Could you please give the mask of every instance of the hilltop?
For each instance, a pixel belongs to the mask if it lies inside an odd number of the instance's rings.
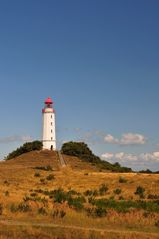
[[[159,175],[155,174],[127,173],[116,173],[108,171],[102,171],[97,167],[77,157],[61,154],[67,166],[62,168],[59,157],[58,152],[50,151],[39,151],[35,150],[21,155],[13,159],[1,162],[0,167],[0,232],[1,238],[36,238],[45,239],[90,238],[127,238],[158,238],[159,229]]]

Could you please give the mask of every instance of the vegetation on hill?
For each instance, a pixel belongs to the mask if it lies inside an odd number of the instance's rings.
[[[28,142],[23,144],[23,145],[12,152],[8,154],[8,157],[7,155],[6,160],[9,160],[16,157],[21,155],[21,154],[36,150],[41,150],[42,148],[42,142],[40,141],[34,141],[32,142]]]
[[[132,172],[132,170],[131,168],[123,167],[118,163],[112,164],[106,161],[102,160],[97,156],[92,153],[92,152],[84,142],[71,142],[73,141],[65,143],[64,143],[61,149],[62,153],[67,155],[76,156],[80,158],[82,160],[86,161],[95,165],[100,169],[106,170],[110,170],[116,172]]]
[[[123,173],[102,173],[88,161],[83,161],[78,158],[64,155],[64,159],[68,158],[70,162],[70,167],[61,168],[57,152],[40,150],[39,152],[35,151],[24,154],[20,157],[0,164],[0,180],[1,184],[0,191],[0,215],[1,219],[0,232],[0,238],[7,239],[11,238],[13,239],[22,238],[55,239],[59,238],[66,239],[80,238],[93,239],[116,238],[135,239],[140,238],[144,239],[149,238],[154,239],[158,239],[159,225],[159,174]],[[73,170],[71,165],[75,165],[71,162],[74,161],[76,166]],[[82,233],[89,233],[87,236]],[[78,166],[82,164],[82,169]]]
[[[143,170],[139,171],[139,173],[152,174],[159,174],[159,171],[152,172],[150,169],[145,169],[147,170]]]

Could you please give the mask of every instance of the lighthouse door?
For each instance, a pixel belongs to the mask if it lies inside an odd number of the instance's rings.
[[[50,149],[53,150],[53,146],[52,144]]]

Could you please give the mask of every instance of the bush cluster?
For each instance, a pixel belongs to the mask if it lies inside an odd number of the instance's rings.
[[[105,195],[108,190],[108,188],[106,184],[102,184],[99,188],[99,190],[93,189],[95,190],[86,190],[83,194],[86,196],[100,196],[98,195],[102,196]]]
[[[35,171],[34,177],[40,177],[40,173],[36,172]]]
[[[136,188],[135,194],[138,195],[139,195],[140,198],[144,198],[144,194],[145,190],[143,187],[139,186]]]
[[[159,200],[159,195],[153,194],[149,194],[147,198],[150,199],[155,200]]]
[[[40,193],[44,194],[45,195],[49,196],[49,198],[54,199],[52,200],[56,203],[60,203],[67,202],[69,206],[75,209],[76,210],[80,210],[84,208],[83,202],[84,203],[86,202],[85,198],[75,191],[73,190],[66,192],[62,189],[60,188],[55,190],[50,191],[46,190],[45,191],[41,190],[40,189]],[[37,193],[37,190],[36,191]]]
[[[31,208],[28,204],[24,203],[20,203],[19,205],[11,204],[10,209],[10,211],[14,213],[15,212],[19,211],[20,212],[27,212],[31,211]]]
[[[56,178],[54,176],[53,174],[49,174],[46,178],[49,182],[50,181]]]
[[[49,165],[45,166],[38,166],[33,169],[40,170],[49,171],[53,171],[53,168]]]
[[[131,168],[123,167],[118,163],[116,163],[112,164],[106,161],[102,160],[97,156],[92,153],[92,152],[84,142],[71,142],[73,141],[65,143],[64,143],[61,149],[61,151],[62,153],[67,155],[76,156],[80,158],[80,159],[88,162],[91,163],[96,166],[101,170],[103,169],[106,170],[110,170],[116,172],[132,172],[132,170]]]
[[[9,191],[5,191],[5,196],[9,196]]]
[[[122,191],[120,188],[118,188],[113,191],[115,195],[116,194],[119,195]]]
[[[44,204],[47,204],[48,202],[48,200],[44,197],[37,196],[36,194],[30,194],[33,196],[25,196],[23,199],[24,202],[32,201],[36,202],[40,202]]]
[[[127,183],[127,179],[125,179],[125,178],[120,176],[119,179],[119,183]]]
[[[108,190],[108,188],[106,184],[102,184],[99,189],[99,193],[100,195],[104,195]]]
[[[47,215],[47,212],[45,208],[44,207],[40,207],[38,210],[38,214],[45,215]]]
[[[7,155],[6,160],[9,160],[16,157],[21,155],[21,154],[36,150],[41,150],[42,148],[42,142],[40,141],[34,141],[32,142],[28,142],[23,144],[23,145],[12,152],[8,154],[8,157]]]
[[[86,196],[98,196],[99,194],[98,190],[94,189],[95,190],[86,190],[83,194]]]
[[[86,211],[88,216],[95,217],[105,217],[107,214],[107,212],[105,208],[99,207],[96,207],[92,208],[87,208]]]
[[[59,217],[60,218],[64,218],[66,214],[67,213],[63,210],[61,210],[55,209],[57,210],[53,210],[52,213],[52,217],[54,218]]]
[[[57,189],[59,190],[54,190],[53,193],[54,202],[62,203],[66,201],[67,201],[68,205],[73,208],[77,210],[79,210],[83,209],[84,206],[83,205],[84,201],[85,203],[85,198],[81,196],[73,197],[71,193],[70,192],[66,192],[61,189]]]
[[[93,206],[95,206],[107,209],[108,208],[114,209],[115,210],[119,212],[124,212],[122,213],[128,212],[129,209],[133,208],[137,209],[141,209],[145,210],[149,212],[155,212],[159,213],[159,200],[153,201],[145,201],[141,200],[137,201],[128,200],[122,200],[118,201],[111,199],[98,199],[90,198],[89,201]]]

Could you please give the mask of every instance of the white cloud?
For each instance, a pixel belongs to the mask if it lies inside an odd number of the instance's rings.
[[[106,154],[102,154],[101,157],[105,159],[111,159],[115,156],[114,155],[113,153],[104,153]]]
[[[118,139],[109,134],[104,137],[104,141],[107,143],[122,145],[142,145],[146,143],[146,139],[145,136],[144,136],[140,134],[126,133],[125,135],[124,133],[120,139]]]
[[[155,152],[154,151],[153,156],[159,159],[159,152]]]
[[[125,145],[140,144],[145,144],[146,140],[146,139],[143,135],[139,134],[127,133],[128,134],[123,134],[121,139],[120,142],[121,145]]]
[[[140,158],[146,161],[151,161],[154,162],[152,161],[159,162],[159,152],[153,152],[151,153],[144,153],[140,155]]]
[[[113,137],[113,136],[109,134],[105,136],[104,141],[108,143],[117,144],[119,143],[119,140]]]
[[[107,152],[101,155],[101,157],[102,159],[107,160],[125,162],[135,161],[136,163],[147,162],[159,162],[159,152],[146,153],[138,154],[139,155],[132,154],[121,152],[117,153],[113,153],[109,152],[108,154]]]
[[[117,153],[114,153],[116,154],[110,153],[106,153],[101,155],[102,158],[105,159],[111,160],[112,159],[124,162],[129,161],[135,161],[139,158],[135,155],[133,154],[123,153],[125,152],[121,152]]]
[[[32,141],[32,137],[30,136],[24,136],[26,135],[22,136],[20,136],[14,135],[16,136],[11,136],[0,138],[0,144],[3,144],[15,142],[23,142]]]
[[[118,152],[120,153],[117,153],[113,156],[117,159],[122,160],[125,156],[124,152]]]

